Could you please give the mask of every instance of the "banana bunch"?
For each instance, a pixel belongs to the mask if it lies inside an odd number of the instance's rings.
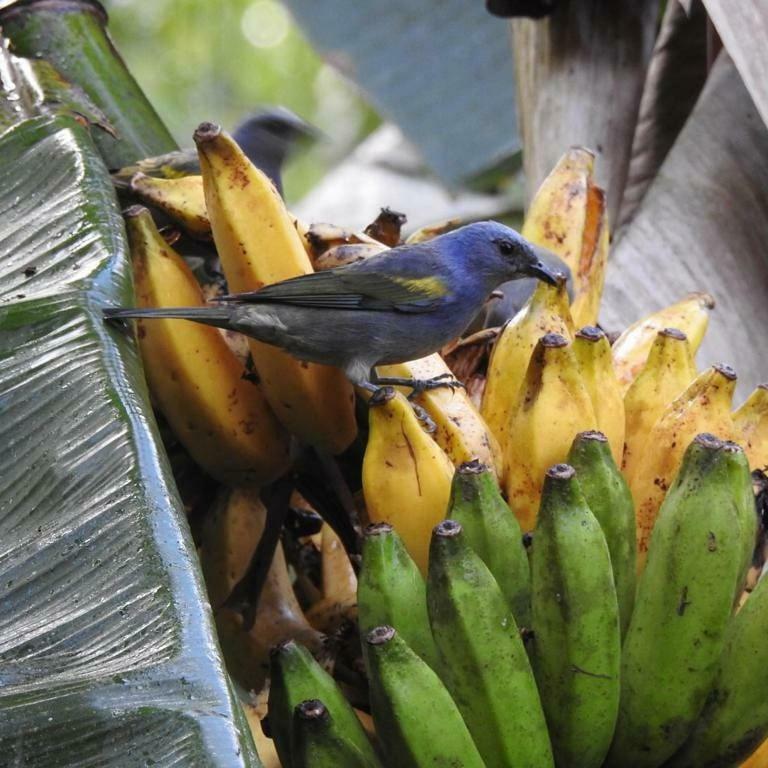
[[[768,625],[768,580],[761,581],[738,613],[734,612],[754,546],[756,519],[748,459],[740,446],[705,433],[697,435],[689,444],[661,508],[651,537],[647,565],[637,582],[633,558],[635,539],[632,498],[604,434],[592,430],[578,435],[568,454],[569,462],[547,468],[530,552],[489,468],[475,461],[456,470],[444,519],[432,528],[426,577],[409,555],[394,526],[381,522],[366,529],[358,593],[361,641],[374,727],[373,741],[368,741],[338,686],[295,644],[280,645],[274,654],[268,720],[283,766],[336,765],[424,768],[435,765],[560,767],[685,768],[738,765],[768,734],[768,715],[763,686]],[[316,719],[312,764],[306,762],[307,717]],[[296,682],[290,691],[285,683],[290,663]]]
[[[479,409],[463,388],[443,388],[414,393],[387,387],[358,399],[338,369],[299,363],[276,348],[249,340],[246,365],[232,350],[232,340],[214,328],[172,319],[137,324],[137,338],[154,404],[195,463],[222,485],[197,534],[203,570],[228,667],[239,682],[257,690],[269,679],[268,723],[281,766],[556,766],[735,766],[768,736],[768,711],[762,689],[768,588],[759,580],[751,594],[743,592],[758,533],[750,471],[768,472],[768,387],[762,384],[734,411],[735,372],[720,362],[699,372],[695,360],[714,301],[698,292],[633,324],[612,343],[597,323],[610,239],[604,192],[595,184],[592,153],[576,147],[565,154],[533,199],[522,233],[561,257],[571,270],[573,286],[538,284],[525,306],[474,357]],[[195,134],[202,175],[177,179],[131,178],[129,194],[173,220],[192,238],[212,240],[230,291],[245,291],[294,276],[364,259],[400,242],[404,216],[385,209],[364,232],[296,220],[265,176],[218,127],[204,123]],[[204,294],[186,264],[162,237],[146,208],[132,207],[125,215],[140,306],[201,306]],[[260,497],[290,478],[305,475],[307,498],[287,506],[317,506],[328,522],[309,531],[285,530],[268,562],[258,564],[268,516]],[[379,368],[380,377],[428,379],[452,375],[443,355],[435,355]],[[256,566],[266,574],[250,623],[229,599]],[[325,465],[321,480],[288,449],[293,435]],[[425,241],[457,224],[448,222],[414,232],[407,242]],[[328,486],[341,503],[327,505]]]
[[[570,303],[563,286],[539,285],[523,310],[504,328],[491,351],[480,417],[497,441],[502,459],[472,459],[439,434],[439,411],[421,395],[416,411],[394,390],[371,398],[363,483],[368,521],[358,593],[359,625],[379,757],[388,766],[464,765],[653,766],[736,765],[768,735],[768,713],[761,698],[762,586],[745,600],[743,590],[756,539],[755,503],[749,470],[767,468],[768,388],[761,386],[733,413],[734,371],[719,363],[698,374],[694,361],[714,301],[706,294],[693,294],[633,325],[613,345],[594,323],[607,242],[605,217],[583,153],[574,152],[546,183],[527,236],[561,225],[567,253],[591,254],[581,265],[584,278]],[[581,239],[573,240],[567,212],[546,213],[568,189],[567,178],[575,173],[584,175]],[[425,363],[416,361],[383,371],[386,376],[407,376]]]

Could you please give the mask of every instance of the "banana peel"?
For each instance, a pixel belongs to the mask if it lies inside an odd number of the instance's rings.
[[[628,481],[633,475],[637,464],[642,460],[646,441],[651,430],[668,405],[685,390],[696,376],[695,365],[687,338],[680,330],[667,328],[658,332],[650,350],[647,361],[638,374],[624,396],[625,423],[626,427],[623,460],[623,472]]]
[[[573,350],[580,373],[591,399],[598,428],[608,439],[616,466],[621,466],[625,440],[625,412],[622,394],[612,363],[610,344],[604,332],[594,326],[587,326],[576,333]]]

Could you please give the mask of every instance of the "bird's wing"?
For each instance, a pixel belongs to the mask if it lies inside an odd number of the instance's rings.
[[[439,277],[422,269],[395,272],[374,268],[370,261],[355,265],[314,273],[293,278],[267,286],[257,291],[226,296],[221,300],[251,303],[283,303],[309,307],[336,309],[389,310],[414,313],[429,311],[450,293],[445,282]]]

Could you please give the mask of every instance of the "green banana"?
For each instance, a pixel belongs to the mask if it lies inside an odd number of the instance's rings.
[[[633,500],[629,488],[613,458],[611,447],[605,435],[598,431],[587,431],[578,434],[573,442],[567,461],[576,470],[578,481],[590,509],[599,522],[605,536],[610,555],[618,602],[621,632],[622,638],[626,633],[634,604],[636,585],[636,525]]]
[[[460,465],[454,475],[447,517],[460,523],[470,545],[492,573],[511,608],[518,627],[530,628],[530,569],[527,552],[523,544],[522,532],[518,521],[502,497],[492,469],[478,461],[474,460]]]
[[[293,768],[380,768],[380,763],[377,758],[365,755],[349,740],[340,732],[336,722],[321,700],[311,699],[302,702],[295,707],[292,725],[292,744],[291,751]]]
[[[639,582],[635,607],[623,647],[621,704],[616,731],[606,765],[615,768],[652,768],[660,765],[674,753],[687,738],[710,693],[742,569],[744,547],[739,497],[734,495],[731,479],[732,452],[724,450],[725,443],[711,434],[699,434],[686,450],[679,473],[667,492],[651,536],[647,564]]]
[[[376,756],[372,746],[352,708],[332,678],[315,660],[305,648],[290,640],[276,646],[271,653],[268,717],[271,733],[283,768],[298,768],[292,757],[292,734],[293,712],[296,706],[303,701],[314,698],[321,699],[333,717],[336,733],[343,733],[345,737],[364,757],[375,765]]]
[[[366,635],[363,644],[363,653],[369,681],[371,704],[376,732],[382,746],[386,765],[392,768],[484,768],[484,764],[454,701],[436,674],[407,644],[392,627],[384,625],[375,628]]]
[[[762,578],[739,612],[730,623],[711,692],[704,709],[684,746],[665,766],[672,768],[713,768],[739,765],[768,735],[768,698],[765,691],[765,672],[768,666],[768,578]]]
[[[427,595],[430,622],[440,657],[438,672],[457,705],[487,768],[544,768],[554,765],[547,727],[531,667],[510,607],[491,572],[470,546],[460,524],[453,520],[445,520],[435,527],[430,547]]]
[[[595,768],[601,765],[610,745],[619,705],[620,635],[618,607],[608,547],[599,523],[589,508],[576,478],[576,471],[568,464],[556,464],[546,472],[538,521],[531,554],[533,632],[532,662],[550,732],[556,765],[560,768]]]
[[[387,523],[376,523],[366,527],[362,549],[362,565],[358,580],[357,594],[359,627],[361,635],[380,625],[391,625],[416,653],[434,669],[437,659],[437,654],[429,625],[426,601],[426,590],[423,577],[393,527]]]

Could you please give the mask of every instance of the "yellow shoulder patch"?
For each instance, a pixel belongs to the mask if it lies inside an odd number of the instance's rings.
[[[447,295],[448,291],[444,282],[439,278],[434,276],[419,278],[408,278],[396,276],[391,276],[390,279],[407,289],[409,292],[432,298],[439,298]]]

